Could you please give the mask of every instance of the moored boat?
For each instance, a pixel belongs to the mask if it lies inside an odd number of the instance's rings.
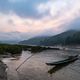
[[[59,65],[69,63],[74,61],[78,59],[78,55],[74,55],[76,56],[69,56],[67,59],[55,62],[47,63],[46,64],[51,66],[54,65]]]

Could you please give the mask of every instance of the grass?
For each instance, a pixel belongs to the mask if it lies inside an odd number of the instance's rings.
[[[22,45],[16,45],[4,44],[0,44],[0,54],[10,53],[13,54],[18,54],[22,53],[23,50],[26,51],[28,50],[32,52],[33,53],[41,52],[41,51],[49,49],[53,49],[53,48],[46,47],[48,48],[39,46],[34,46]],[[56,49],[54,49],[54,50],[55,50]]]

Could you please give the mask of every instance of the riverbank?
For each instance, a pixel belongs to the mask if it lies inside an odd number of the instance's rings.
[[[0,59],[0,80],[7,80],[7,75],[6,68],[7,68],[6,64],[4,64]]]

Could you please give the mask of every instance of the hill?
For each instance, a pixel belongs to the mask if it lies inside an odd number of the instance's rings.
[[[54,36],[51,36],[47,37],[49,36],[45,37],[37,37],[29,39],[30,40],[21,41],[20,44],[24,44],[33,45],[39,45],[48,46],[61,45],[75,45],[80,44],[80,31],[76,30],[68,30],[68,31],[58,34]]]
[[[42,42],[48,38],[47,36],[38,36],[40,37],[35,37],[30,39],[19,42],[19,44],[23,44],[30,45],[40,45],[41,43]]]
[[[64,32],[60,34],[50,37],[49,38],[44,40],[42,43],[42,44],[47,46],[60,45],[70,45],[77,44],[77,40],[78,42],[79,44],[79,41],[78,41],[80,36],[80,31],[74,30],[70,30],[65,32]],[[74,42],[75,39],[75,44]],[[77,39],[76,40],[76,38],[77,38]]]

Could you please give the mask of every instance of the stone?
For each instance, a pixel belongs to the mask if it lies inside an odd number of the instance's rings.
[[[7,80],[7,72],[6,71],[7,65],[5,64],[0,60],[0,80]]]

